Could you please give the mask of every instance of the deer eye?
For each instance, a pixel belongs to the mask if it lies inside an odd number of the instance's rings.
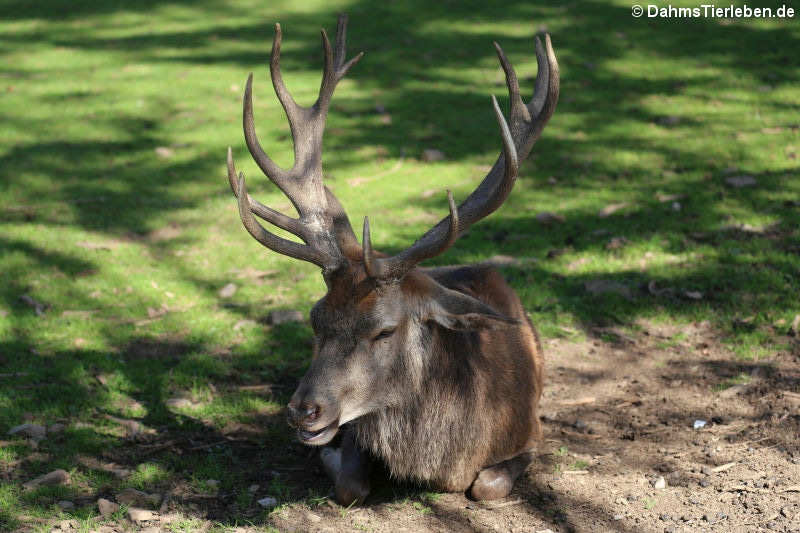
[[[372,339],[373,342],[385,339],[390,337],[394,334],[395,330],[395,328],[388,328],[383,330],[377,335]]]

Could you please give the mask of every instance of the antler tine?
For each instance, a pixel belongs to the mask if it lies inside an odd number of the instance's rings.
[[[328,265],[328,258],[324,254],[310,246],[287,240],[270,233],[259,224],[252,215],[248,200],[249,196],[247,192],[243,173],[240,172],[237,181],[237,194],[239,214],[245,228],[258,242],[270,249],[284,255],[313,263],[324,268]]]
[[[336,85],[346,74],[352,66],[362,58],[365,53],[361,52],[345,63],[346,53],[346,35],[347,17],[344,13],[338,16],[337,27],[337,34],[335,43],[335,53],[331,46],[326,30],[321,30],[322,43],[324,54],[324,70],[318,99],[314,107],[318,113],[325,114]]]
[[[266,221],[272,224],[292,233],[300,238],[304,238],[303,226],[298,219],[289,217],[259,202],[248,195],[248,200],[251,212]],[[238,199],[238,180],[232,153],[232,149],[228,146],[227,161],[227,167],[229,183],[234,194]]]
[[[407,271],[414,267],[417,263],[440,254],[455,243],[458,237],[459,215],[451,191],[447,189],[447,195],[450,213],[446,220],[448,220],[448,231],[445,239],[423,243],[421,238],[417,243],[400,254],[390,259],[375,258],[372,248],[368,216],[364,220],[362,245],[365,268],[368,276],[378,279],[401,279]]]
[[[553,51],[549,35],[545,35],[545,48],[537,36],[536,41],[537,62],[539,66],[534,94],[531,102],[526,105],[521,98],[517,76],[501,47],[495,43],[500,63],[505,73],[511,104],[510,114],[511,124],[507,123],[493,95],[492,100],[503,143],[503,150],[490,171],[477,188],[456,209],[457,217],[449,216],[444,218],[407,249],[394,257],[386,258],[371,258],[367,261],[365,244],[365,261],[374,264],[369,269],[379,278],[400,278],[418,262],[442,252],[455,240],[453,236],[453,220],[457,221],[456,237],[477,221],[487,216],[501,206],[513,188],[518,172],[519,161],[527,156],[555,109],[559,93],[559,74],[557,61]]]
[[[284,84],[280,67],[282,33],[280,25],[276,23],[270,63],[270,73],[274,89],[288,119],[294,144],[294,163],[291,169],[282,169],[265,153],[255,132],[252,97],[252,73],[248,76],[243,99],[243,128],[248,149],[261,170],[274,182],[289,199],[299,214],[297,219],[286,216],[258,202],[247,195],[241,199],[239,183],[230,153],[228,163],[228,176],[231,187],[241,206],[246,206],[247,215],[241,215],[245,226],[259,242],[280,253],[315,263],[327,270],[335,269],[343,260],[344,252],[352,254],[358,243],[344,211],[335,196],[323,185],[321,164],[322,139],[329,103],[336,85],[354,63],[362,57],[363,52],[345,63],[346,17],[340,16],[338,23],[335,56],[326,33],[322,30],[324,58],[324,71],[318,99],[312,107],[303,107],[296,103]],[[254,221],[253,214],[300,237],[307,245],[285,240],[270,233]]]

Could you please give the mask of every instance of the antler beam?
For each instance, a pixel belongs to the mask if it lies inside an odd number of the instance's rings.
[[[454,210],[452,196],[448,190],[448,197],[451,207],[450,215],[444,218],[407,249],[392,257],[378,259],[372,251],[368,220],[365,218],[363,242],[365,266],[369,275],[378,279],[400,279],[419,262],[442,253],[473,224],[499,208],[509,195],[517,178],[519,161],[525,159],[555,110],[559,94],[559,69],[549,35],[545,34],[545,46],[536,38],[536,48],[538,71],[533,97],[527,105],[523,102],[516,73],[499,45],[494,43],[501,65],[504,70],[511,103],[509,127],[493,95],[492,102],[500,129],[503,146],[503,151],[487,175],[476,189]]]

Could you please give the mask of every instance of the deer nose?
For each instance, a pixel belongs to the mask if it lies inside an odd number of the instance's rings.
[[[307,425],[318,419],[321,410],[319,405],[312,402],[305,401],[301,403],[290,402],[288,405],[288,415],[291,423],[295,425]]]

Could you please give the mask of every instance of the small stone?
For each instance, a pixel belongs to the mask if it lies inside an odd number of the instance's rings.
[[[658,490],[665,489],[667,485],[665,480],[663,476],[659,476],[654,482],[653,487]]]
[[[699,485],[704,488],[709,486],[710,484],[710,482],[706,479],[702,479],[701,481],[700,479]]]
[[[771,521],[766,524],[766,527],[771,530],[778,529],[779,526],[778,526],[777,522],[773,521]]]
[[[120,507],[119,505],[106,499],[100,498],[97,502],[98,509],[102,517],[107,517],[118,511]]]
[[[587,423],[581,420],[577,420],[573,425],[573,427],[577,430],[582,432],[586,431],[588,427]]]
[[[72,529],[77,529],[80,525],[78,521],[74,519],[66,519],[60,521],[59,525],[60,529],[66,531]]]
[[[557,223],[561,223],[565,222],[565,217],[562,215],[556,214],[549,212],[541,212],[536,215],[536,220],[540,223],[546,225],[551,225]]]
[[[703,466],[701,469],[701,473],[705,475],[711,475],[713,472],[711,468],[707,466]]]
[[[614,237],[608,241],[605,246],[605,249],[611,251],[620,249],[627,245],[630,242],[624,237]]]
[[[190,399],[177,397],[168,399],[165,403],[168,407],[177,408],[185,408],[192,407],[194,404]]]
[[[218,292],[219,297],[224,298],[230,298],[236,293],[237,289],[236,284],[232,283],[228,283],[221,288]]]
[[[691,497],[688,499],[689,503],[694,505],[698,505],[701,503],[697,498]]]
[[[128,509],[128,517],[134,522],[142,522],[152,520],[154,516],[154,512],[147,510],[132,507]]]
[[[65,500],[64,500],[57,502],[58,507],[59,507],[63,510],[71,510],[75,508],[75,504],[73,502]]]
[[[315,523],[319,523],[322,519],[322,517],[312,512],[308,511],[304,514],[304,515],[306,519],[310,522]]]
[[[663,513],[658,518],[662,521],[670,521],[672,518],[669,514]]]
[[[294,322],[304,322],[304,316],[300,311],[294,310],[275,310],[268,313],[267,322],[272,325],[276,325]]]
[[[748,175],[739,175],[737,176],[732,176],[725,179],[725,183],[730,186],[734,188],[738,188],[749,187],[756,185],[757,183],[756,179],[752,176]]]
[[[623,519],[624,517],[625,516],[621,513],[618,513],[613,515],[613,520],[618,521]]]
[[[422,153],[421,159],[425,162],[436,162],[441,161],[445,159],[445,155],[442,151],[435,149],[425,149]]]
[[[277,499],[273,497],[268,496],[266,497],[258,500],[257,503],[263,507],[266,508],[273,508],[278,505],[277,504]]]
[[[38,441],[44,439],[47,431],[45,427],[37,424],[25,423],[11,428],[8,432],[9,435],[18,435]]]
[[[116,500],[118,503],[130,506],[133,505],[141,505],[142,503],[147,501],[147,494],[141,491],[131,488],[127,488],[116,494]]]
[[[24,484],[23,487],[26,490],[33,490],[44,485],[60,485],[69,483],[70,479],[69,475],[66,471],[59,469],[41,476]]]
[[[206,481],[206,484],[210,487],[215,488],[219,486],[219,480],[214,479],[210,479]]]
[[[167,159],[172,157],[174,155],[174,151],[168,147],[160,146],[155,148],[155,152],[157,156],[163,159]]]
[[[249,486],[248,491],[248,492],[252,493],[256,493],[259,489],[261,487],[257,484],[253,484]]]

